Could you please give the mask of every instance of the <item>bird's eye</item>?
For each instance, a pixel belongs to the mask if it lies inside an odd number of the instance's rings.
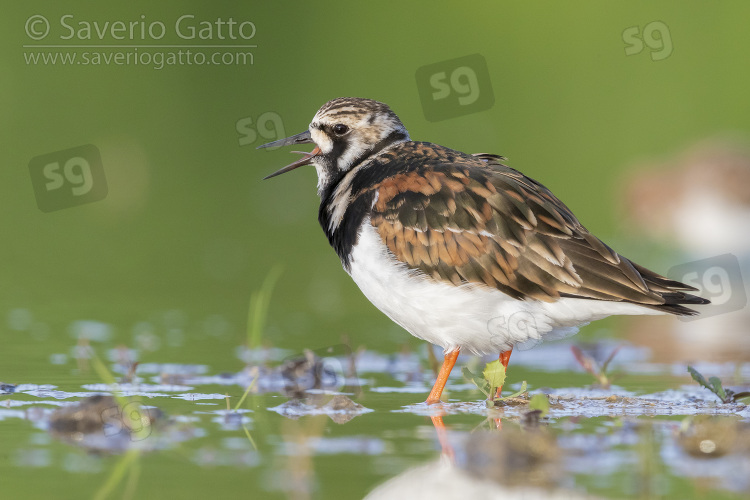
[[[333,130],[335,134],[340,136],[346,134],[349,130],[349,129],[346,125],[342,124],[337,124],[333,126]]]

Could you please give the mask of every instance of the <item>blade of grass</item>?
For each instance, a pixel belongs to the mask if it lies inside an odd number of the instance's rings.
[[[136,459],[131,465],[125,487],[125,491],[123,495],[123,500],[129,500],[135,498],[136,491],[140,476],[141,468],[140,461]]]
[[[242,404],[248,395],[255,386],[259,377],[257,367],[252,368],[256,372],[253,379],[246,389],[240,400],[238,402],[234,409],[236,411],[240,408]]]
[[[114,467],[103,486],[97,492],[94,497],[94,500],[103,500],[109,496],[117,485],[120,483],[132,465],[133,461],[136,460],[140,453],[140,450],[133,448],[127,451]]]
[[[259,290],[255,291],[251,295],[248,313],[247,330],[247,340],[249,349],[255,349],[259,347],[261,343],[262,335],[266,320],[272,292],[282,272],[282,267],[277,265],[272,268],[265,278]]]
[[[255,442],[245,424],[242,425],[242,426],[246,436],[250,442],[256,452],[258,448]]]
[[[89,348],[91,355],[91,362],[95,371],[101,380],[106,384],[112,387],[111,393],[120,406],[121,409],[125,407],[130,401],[122,395],[117,393],[114,389],[118,384],[115,378],[103,362],[98,356],[93,348]]]

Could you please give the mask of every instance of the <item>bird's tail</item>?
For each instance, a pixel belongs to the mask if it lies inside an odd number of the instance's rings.
[[[696,288],[678,281],[662,276],[631,261],[635,268],[643,278],[650,291],[654,292],[664,299],[664,304],[649,305],[643,304],[644,306],[681,316],[694,316],[699,314],[699,312],[686,306],[687,305],[701,305],[710,304],[709,300],[699,296],[686,292],[691,292],[700,291]]]

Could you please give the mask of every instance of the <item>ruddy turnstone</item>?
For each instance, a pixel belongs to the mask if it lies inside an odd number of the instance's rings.
[[[490,154],[468,154],[432,143],[412,141],[398,116],[384,103],[362,98],[337,98],[322,105],[305,132],[260,146],[269,147],[314,143],[315,148],[298,160],[266,177],[270,178],[305,165],[314,165],[318,174],[319,222],[347,272],[374,305],[414,336],[444,348],[445,360],[426,403],[437,403],[461,349],[477,354],[501,353],[499,358],[506,367],[513,347],[530,347],[544,339],[572,335],[583,324],[615,314],[697,314],[684,305],[705,304],[707,300],[685,292],[697,290],[652,272],[624,258],[586,230],[568,208],[544,186],[502,163],[503,157]]]

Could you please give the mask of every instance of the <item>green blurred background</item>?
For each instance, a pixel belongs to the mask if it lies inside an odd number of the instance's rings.
[[[229,353],[244,341],[249,296],[275,264],[285,267],[270,307],[266,341],[291,350],[335,344],[346,333],[354,344],[391,352],[404,343],[418,344],[370,305],[343,271],[317,223],[316,175],[311,167],[266,182],[260,179],[296,157],[285,151],[255,150],[264,142],[303,131],[320,105],[337,96],[362,96],[387,102],[400,116],[415,140],[426,140],[469,152],[493,152],[507,156],[512,166],[543,182],[570,206],[588,228],[607,241],[624,244],[647,266],[661,263],[632,243],[617,210],[619,181],[627,167],[642,158],[670,156],[706,136],[750,128],[747,97],[750,80],[748,61],[750,5],[745,2],[484,2],[456,5],[428,3],[205,3],[5,2],[0,23],[0,108],[2,112],[2,224],[0,309],[8,318],[3,327],[3,379],[50,382],[39,370],[52,352],[67,352],[74,341],[67,331],[74,320],[95,320],[113,326],[110,343],[133,344],[135,331],[147,323],[161,339],[175,320],[185,336],[142,360],[201,362],[220,370],[235,370],[242,364]],[[190,44],[174,35],[174,20],[187,13],[197,22],[231,18],[255,23],[253,65],[171,65],[159,70],[143,65],[98,65],[28,64],[29,44],[77,42],[61,39],[60,17],[69,13],[69,22],[162,21],[168,29],[160,44]],[[37,208],[27,166],[33,157],[91,143],[100,150],[109,191],[105,200],[44,214]],[[495,99],[492,109],[436,122],[426,121],[414,76],[419,67],[477,53],[486,59]],[[624,31],[635,26],[637,33],[656,20],[668,28],[657,35],[672,48],[668,58],[653,60],[651,47],[628,56]],[[39,43],[26,36],[25,24],[32,15],[43,15],[51,23],[51,35]],[[237,127],[265,114],[276,120],[252,142]],[[128,44],[107,35],[101,42],[95,39],[77,43]],[[198,43],[232,44],[216,38]]]

